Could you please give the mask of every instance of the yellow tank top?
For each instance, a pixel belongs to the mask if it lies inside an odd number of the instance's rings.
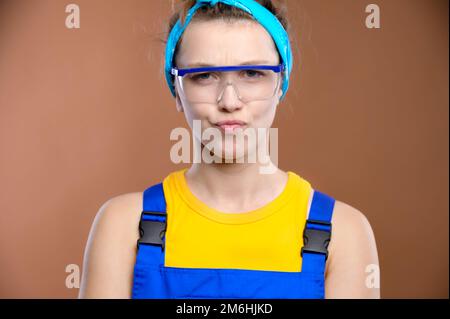
[[[300,252],[303,242],[303,232],[309,208],[312,191],[310,183],[295,173],[288,171],[288,180],[282,193],[271,202],[258,209],[242,213],[228,213],[219,211],[209,207],[195,196],[189,189],[184,174],[188,168],[184,168],[169,174],[163,181],[163,186],[167,209],[167,222],[165,266],[170,267],[197,268],[225,268],[300,272],[302,263]]]

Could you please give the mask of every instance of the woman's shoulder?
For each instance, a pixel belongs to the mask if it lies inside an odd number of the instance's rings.
[[[332,231],[331,240],[328,247],[329,253],[329,257],[326,264],[326,298],[380,298],[379,279],[379,265],[378,254],[374,234],[371,226],[365,214],[358,209],[346,203],[336,200],[333,212],[332,221]],[[370,277],[368,273],[372,273],[376,286],[368,285],[368,278]]]
[[[335,202],[333,212],[332,221],[338,223],[343,223],[347,225],[352,225],[364,223],[368,223],[367,217],[365,215],[361,210],[349,204],[342,201],[336,199]]]
[[[108,199],[104,202],[102,206],[106,209],[112,209],[114,210],[121,209],[125,206],[130,207],[142,209],[141,208],[143,192],[131,192],[129,193],[125,193],[114,196]]]
[[[367,217],[361,210],[349,204],[339,200],[335,200],[335,202],[332,217],[332,236],[335,240],[330,240],[330,250],[332,250],[335,245],[332,244],[340,245],[344,244],[348,246],[353,242],[356,241],[362,242],[373,236],[371,226]]]
[[[115,196],[105,201],[100,207],[93,221],[86,246],[84,257],[82,282],[79,297],[82,298],[128,298],[129,294],[130,280],[136,252],[136,244],[139,237],[139,232],[138,227],[142,204],[142,193],[137,192],[135,193],[128,193]],[[118,260],[123,261],[118,264]]]
[[[114,196],[105,201],[101,206],[97,213],[96,218],[102,222],[111,226],[122,227],[127,224],[134,224],[139,221],[140,215],[142,211],[142,204],[143,192],[131,192]]]
[[[122,249],[125,245],[129,246],[138,239],[139,233],[138,227],[141,213],[142,211],[142,192],[133,192],[131,193],[124,193],[110,198],[101,205],[96,214],[91,229],[90,236],[94,240],[102,242],[108,242],[118,249]]]
[[[374,234],[369,221],[365,214],[359,209],[347,203],[335,199],[335,203],[332,216],[332,236],[329,245],[329,258],[327,262],[327,269],[329,264],[335,264],[335,269],[337,264],[344,264],[350,260],[364,260],[368,262],[377,260],[377,252]]]

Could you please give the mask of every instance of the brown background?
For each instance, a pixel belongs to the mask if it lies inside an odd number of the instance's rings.
[[[67,0],[0,1],[0,298],[74,298],[79,290],[65,288],[66,264],[78,264],[81,268],[84,249],[92,221],[101,204],[111,197],[128,192],[141,191],[164,178],[169,172],[182,167],[171,163],[169,156],[171,128],[186,126],[183,115],[176,112],[175,103],[166,85],[162,71],[164,26],[171,11],[171,1],[161,0],[120,1],[76,0],[81,10],[81,29],[68,30],[65,26]],[[348,0],[287,0],[294,33],[295,67],[286,101],[280,106],[274,127],[278,127],[280,136],[279,161],[281,169],[294,171],[311,182],[314,187],[361,210],[370,221],[375,233],[380,257],[382,298],[448,298],[448,176],[448,112],[449,108],[448,73],[448,1],[413,0],[373,1],[381,7],[381,29],[367,29],[364,24],[366,6],[372,1]]]

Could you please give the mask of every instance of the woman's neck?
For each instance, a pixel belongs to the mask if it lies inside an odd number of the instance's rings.
[[[233,213],[244,212],[256,209],[265,205],[275,199],[284,189],[286,185],[288,177],[287,173],[277,168],[276,168],[272,174],[261,174],[260,164],[254,163],[213,164],[201,163],[195,163],[185,173],[186,181],[192,193],[209,206],[214,208],[220,211]]]

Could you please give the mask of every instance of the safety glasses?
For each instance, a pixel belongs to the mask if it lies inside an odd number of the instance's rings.
[[[233,93],[233,88],[238,99],[244,103],[267,100],[273,98],[281,85],[284,68],[283,64],[273,66],[267,65],[219,66],[215,67],[188,68],[180,69],[172,67],[171,72],[179,86],[179,94],[190,103],[200,103],[215,104],[221,101],[225,94]]]

